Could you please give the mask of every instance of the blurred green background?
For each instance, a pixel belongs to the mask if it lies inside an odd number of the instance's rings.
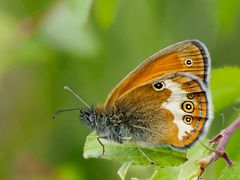
[[[228,66],[240,66],[239,54],[240,42],[240,1],[236,0],[225,1],[221,0],[186,1],[166,0],[118,0],[47,0],[43,1],[23,0],[0,0],[0,179],[118,179],[116,172],[120,164],[105,160],[99,160],[93,159],[85,160],[82,156],[85,138],[91,132],[79,122],[79,112],[70,112],[62,114],[53,120],[52,115],[57,109],[83,106],[73,96],[63,90],[65,84],[73,89],[90,104],[103,103],[110,90],[131,70],[146,58],[164,47],[182,40],[195,38],[201,40],[208,46],[212,59],[212,67],[217,68]],[[208,138],[210,138],[233,120],[236,116],[237,102],[226,108],[220,110],[212,124]],[[209,178],[216,178],[219,172],[225,165],[223,161],[219,161],[210,167],[205,176]],[[240,134],[239,132],[229,146],[230,155],[233,159],[240,160],[240,155],[236,151],[236,144]],[[225,77],[239,81],[239,77],[230,77],[226,73]],[[222,84],[224,88],[228,84]],[[224,118],[220,115],[224,113]]]

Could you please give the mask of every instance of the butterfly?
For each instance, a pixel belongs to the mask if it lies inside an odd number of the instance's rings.
[[[97,132],[99,143],[104,147],[99,139],[105,139],[113,141],[117,143],[124,143],[127,141],[131,141],[135,143],[140,147],[145,146],[149,147],[168,146],[174,149],[180,150],[184,150],[192,146],[199,138],[203,137],[208,128],[213,117],[212,99],[209,88],[210,70],[210,59],[208,51],[205,45],[198,40],[187,40],[170,46],[158,52],[150,57],[132,71],[121,81],[115,87],[108,96],[104,104],[93,107],[88,106],[80,110],[80,116],[81,122],[91,129]]]

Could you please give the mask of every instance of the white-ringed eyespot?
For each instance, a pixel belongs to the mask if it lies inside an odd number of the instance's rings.
[[[193,117],[189,115],[185,115],[184,117],[183,115],[183,122],[186,124],[190,125],[193,121]]]
[[[156,91],[160,91],[164,89],[165,87],[165,83],[162,81],[157,82],[153,83],[152,87],[153,85],[153,87]]]
[[[187,59],[185,60],[185,64],[187,67],[191,67],[193,64],[193,63],[192,59]]]
[[[182,103],[182,107],[183,111],[187,112],[188,113],[192,113],[194,110],[194,103],[190,101],[186,101]]]

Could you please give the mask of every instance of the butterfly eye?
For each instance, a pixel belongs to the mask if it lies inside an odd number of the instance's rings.
[[[189,101],[186,101],[182,103],[182,108],[185,112],[190,113],[192,113],[194,110],[194,106],[193,102]]]
[[[185,115],[183,118],[184,123],[188,124],[189,125],[192,123],[193,119],[193,117],[189,115]]]
[[[157,82],[153,84],[153,88],[157,91],[159,91],[163,90],[165,86],[164,82]]]
[[[185,64],[187,67],[191,67],[193,64],[192,59],[187,59],[185,60]]]

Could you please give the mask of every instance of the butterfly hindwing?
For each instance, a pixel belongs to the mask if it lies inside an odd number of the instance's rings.
[[[149,145],[155,145],[166,144],[178,149],[184,149],[190,146],[203,134],[204,128],[210,121],[212,112],[210,95],[205,84],[198,76],[187,73],[171,73],[159,77],[134,88],[119,98],[115,103],[116,107],[120,108],[126,115],[129,122],[128,123],[132,128],[132,138],[141,143]]]

